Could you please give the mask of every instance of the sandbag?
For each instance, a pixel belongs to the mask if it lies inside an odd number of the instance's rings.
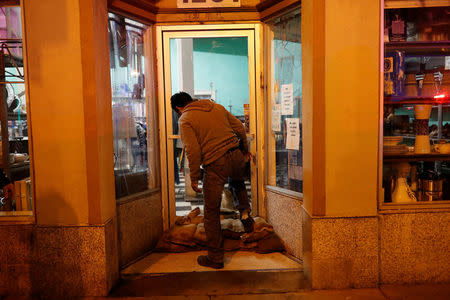
[[[162,238],[158,241],[158,242],[154,250],[156,252],[170,252],[179,253],[199,250],[196,244],[196,247],[191,247],[177,244],[171,243]]]
[[[196,243],[200,245],[206,245],[206,234],[204,226],[204,223],[199,223],[201,224],[197,224],[196,230],[194,234],[193,238],[195,242]]]
[[[273,226],[266,222],[263,218],[259,217],[255,217],[254,220],[255,222],[253,231],[249,233],[244,233],[241,237],[242,241],[246,243],[257,242],[257,241],[265,238],[272,234],[274,232],[273,227]]]
[[[223,245],[224,251],[236,251],[240,249],[241,247],[241,243],[239,240],[225,239],[224,240]]]
[[[194,218],[198,217],[201,212],[199,207],[194,208],[196,209],[191,210],[188,214],[188,215],[182,217],[178,216],[175,221],[175,224],[178,225],[182,225],[193,224],[193,222],[192,222]],[[197,222],[196,224],[198,224]]]
[[[280,238],[279,237],[276,233],[271,233],[270,235],[265,238],[258,241],[256,249],[255,249],[257,253],[264,253],[279,252],[283,252],[285,249]]]
[[[273,232],[273,226],[268,223],[267,222],[267,221],[260,217],[255,217],[254,220],[255,221],[254,228],[254,232],[258,232],[262,230],[269,230]]]
[[[241,232],[235,232],[227,229],[223,229],[222,232],[224,238],[236,240],[240,240],[243,233]]]
[[[221,225],[222,231],[224,238],[236,239],[240,239],[241,234],[245,231],[242,222],[238,219],[221,219]],[[206,234],[203,222],[198,225],[193,237],[194,237],[195,242],[199,244],[204,245],[206,241]]]
[[[258,231],[254,231],[250,233],[244,233],[241,237],[242,241],[245,243],[249,243],[258,241],[267,237],[273,233],[274,232],[266,228],[261,229],[263,230]]]
[[[235,232],[244,232],[244,227],[240,219],[224,219],[222,220],[221,221],[221,226],[222,230],[229,230]]]
[[[175,226],[163,234],[163,239],[168,242],[176,244],[194,247],[196,244],[194,240],[194,235],[198,226],[195,224],[187,224],[189,225]]]

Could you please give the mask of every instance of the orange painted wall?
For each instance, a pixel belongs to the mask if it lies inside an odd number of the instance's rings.
[[[367,216],[376,215],[377,211],[378,136],[379,100],[379,38],[380,10],[378,1],[339,0],[304,0],[302,4],[303,113],[304,177],[304,207],[311,216]]]
[[[80,15],[82,51],[83,57],[82,61],[83,67],[84,95],[85,121],[85,127],[87,162],[87,174],[89,197],[89,223],[102,223],[115,215],[116,206],[114,188],[113,134],[112,121],[110,72],[108,26],[107,0],[79,0],[82,9]]]
[[[326,153],[326,215],[339,216],[377,215],[378,136],[379,124],[379,70],[380,6],[378,1],[341,0],[327,0],[325,11],[326,20],[325,27],[325,66],[324,79],[325,83]]]
[[[32,0],[24,0],[26,43],[28,54],[28,70],[31,120],[34,155],[36,210],[37,224],[84,224],[101,223],[115,214],[115,207],[112,156],[111,116],[109,82],[109,65],[105,30],[102,34],[97,33],[105,21],[103,16],[99,16],[107,4],[96,4],[95,9],[85,0],[36,1]],[[100,58],[92,67],[88,64],[96,58]],[[92,43],[82,44],[87,39]],[[80,5],[84,6],[80,16]]]
[[[324,0],[307,1],[303,1],[301,9],[302,55],[302,122],[303,156],[303,176],[304,180],[303,185],[303,204],[306,211],[311,215],[325,215],[325,179],[324,171],[325,167],[324,163],[325,157],[324,151],[325,147],[324,140],[325,123],[324,106],[325,101],[324,96],[325,83],[323,79],[324,75],[324,51],[325,47],[324,26],[325,19],[324,8]]]

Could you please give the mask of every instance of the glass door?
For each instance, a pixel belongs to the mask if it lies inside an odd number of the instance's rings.
[[[172,111],[170,104],[170,96],[182,90],[188,93],[195,99],[209,99],[223,106],[241,121],[246,129],[251,151],[254,155],[256,151],[255,90],[255,46],[254,30],[224,30],[194,31],[162,31],[164,74],[165,127],[166,161],[167,187],[167,196],[169,200],[166,208],[169,219],[169,224],[173,225],[176,217],[186,215],[198,206],[202,211],[204,202],[203,194],[196,193],[191,188],[188,163],[178,129],[178,115]],[[251,162],[246,183],[247,190],[253,209],[253,215],[257,214],[257,178],[256,160]],[[233,195],[225,184],[222,206],[232,210]]]

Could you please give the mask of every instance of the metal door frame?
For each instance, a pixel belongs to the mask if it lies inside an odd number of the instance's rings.
[[[251,143],[251,151],[257,154],[256,160],[253,164],[251,179],[252,185],[252,200],[253,214],[265,217],[265,213],[263,180],[264,176],[262,164],[264,155],[263,151],[264,139],[264,109],[262,93],[262,76],[261,33],[261,24],[223,24],[221,25],[190,25],[156,26],[157,59],[158,87],[158,106],[160,133],[161,173],[161,183],[162,211],[164,230],[175,224],[175,204],[174,175],[168,170],[173,170],[173,161],[167,158],[173,157],[173,147],[168,147],[168,142],[180,136],[172,135],[172,112],[169,104],[171,95],[170,52],[170,38],[230,37],[248,37],[249,79],[250,129]]]

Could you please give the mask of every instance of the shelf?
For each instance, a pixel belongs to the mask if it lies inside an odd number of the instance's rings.
[[[27,114],[23,113],[17,114],[19,113],[14,113],[8,112],[7,116],[8,118],[8,120],[18,120],[20,115],[20,117],[21,121],[27,121]]]
[[[423,154],[411,152],[406,152],[408,153],[383,153],[384,162],[389,162],[412,161],[450,161],[450,154],[432,153]]]
[[[384,202],[380,204],[380,213],[386,213],[384,214],[403,212],[409,212],[409,211],[413,212],[422,211],[426,212],[429,211],[446,209],[446,210],[450,209],[450,200],[442,200],[438,201],[426,201],[408,202],[400,203]]]
[[[433,97],[393,97],[385,96],[384,99],[384,104],[411,105],[417,104],[421,104],[442,105],[450,105],[450,99],[448,96],[444,98],[439,98],[437,99]]]
[[[395,136],[399,136],[404,138],[405,139],[411,139],[415,140],[416,136],[417,135],[411,134],[395,134],[394,132]],[[446,142],[450,142],[450,138],[446,138],[444,137],[439,139],[436,137],[429,137],[430,141],[436,142],[442,140],[444,140]]]
[[[388,42],[384,43],[385,51],[394,50],[400,50],[404,51],[409,54],[440,54],[445,55],[450,53],[450,41],[411,41],[407,42]]]

